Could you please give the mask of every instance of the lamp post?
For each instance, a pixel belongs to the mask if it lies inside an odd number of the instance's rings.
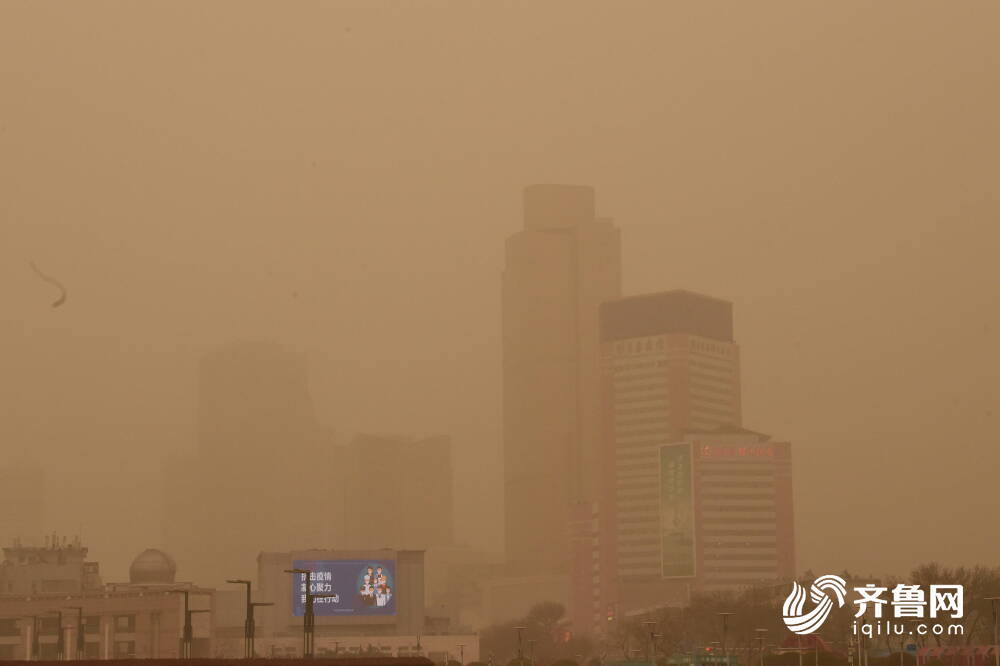
[[[244,636],[244,646],[245,658],[249,659],[255,657],[255,617],[254,608],[262,606],[270,606],[274,604],[270,602],[252,602],[252,582],[248,580],[238,579],[230,579],[226,583],[237,584],[241,584],[246,586],[246,602]]]
[[[989,602],[990,600],[991,604],[993,623],[993,646],[995,657],[995,662],[996,666],[1000,666],[1000,639],[998,639],[998,611],[997,602],[1000,601],[1000,597],[996,596],[984,598]]]
[[[249,628],[250,632],[249,639],[249,658],[255,658],[255,616],[254,609],[260,607],[273,606],[274,602],[254,602],[249,605]]]
[[[185,589],[183,590],[174,590],[174,592],[183,595],[184,605],[183,609],[184,617],[184,624],[182,632],[181,658],[185,659],[190,658],[191,649],[191,645],[193,634],[189,604],[189,591]]]
[[[728,617],[735,614],[732,612],[719,612],[716,614],[722,618],[722,646],[723,656],[728,666],[728,657],[726,641],[727,633]]]
[[[653,629],[656,625],[656,621],[646,620],[641,623],[643,627],[648,627],[646,653],[646,661],[651,663],[651,659],[653,636]]]
[[[315,625],[314,602],[316,598],[338,598],[338,594],[316,594],[310,589],[309,580],[313,572],[312,570],[295,568],[285,570],[285,572],[296,575],[300,575],[305,582],[305,602],[303,632],[303,658],[310,659],[314,657],[314,629]]]
[[[181,658],[186,659],[190,659],[192,655],[193,635],[193,629],[192,616],[196,613],[206,613],[211,611],[208,609],[190,609],[189,604],[189,589],[176,589],[172,592],[182,594],[184,599],[184,622],[182,640],[182,651]]]
[[[76,660],[82,660],[85,656],[85,640],[84,627],[83,606],[71,606],[66,608],[69,610],[77,610],[77,624],[76,647]]]
[[[758,642],[758,646],[760,662],[760,666],[764,666],[764,646],[767,630],[766,628],[757,628],[755,630],[756,638]]]
[[[519,666],[523,666],[522,632],[527,628],[522,626],[518,626],[514,628],[517,632],[517,648],[518,662]]]

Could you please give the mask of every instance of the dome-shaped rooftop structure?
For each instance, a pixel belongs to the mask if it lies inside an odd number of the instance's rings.
[[[176,565],[173,559],[167,554],[157,549],[147,549],[138,555],[133,561],[129,570],[130,584],[171,584],[175,582],[176,570]]]

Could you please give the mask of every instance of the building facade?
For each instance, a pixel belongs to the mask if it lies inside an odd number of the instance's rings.
[[[569,547],[567,527],[573,502],[595,497],[600,486],[599,368],[598,305],[621,295],[620,231],[609,220],[596,218],[593,188],[562,185],[535,185],[524,191],[524,229],[507,239],[505,266],[502,279],[504,472],[507,559],[511,576],[566,575]]]
[[[330,517],[338,528],[334,530],[334,542],[345,548],[360,550],[385,548],[388,544],[396,548],[425,550],[453,545],[453,483],[450,436],[437,436],[424,438],[363,434],[357,436],[348,445],[335,449],[335,466],[331,471],[332,505],[340,508],[342,515]]]
[[[788,445],[771,443],[768,437],[743,429],[740,390],[740,350],[734,340],[732,304],[688,291],[676,290],[608,301],[600,309],[604,467],[603,492],[590,520],[597,524],[597,574],[585,569],[574,572],[574,588],[587,605],[574,603],[574,625],[578,630],[601,631],[608,619],[662,604],[685,604],[692,594],[772,581],[791,575],[794,559],[792,543],[790,455]],[[759,456],[722,456],[718,451],[767,451]],[[589,595],[582,594],[585,584],[593,585]]]
[[[5,558],[0,570],[0,659],[26,660],[148,658],[178,658],[181,654],[185,596],[191,610],[207,611],[193,614],[192,656],[211,657],[212,609],[213,591],[173,580],[177,568],[170,557],[158,550],[146,550],[131,563],[129,583],[102,584],[97,572],[97,564],[86,560],[86,549],[78,541],[68,543],[52,537],[43,547],[16,546],[4,549]]]
[[[166,547],[189,565],[194,578],[218,586],[227,578],[252,576],[254,555],[264,549],[330,542],[334,535],[330,523],[318,521],[302,509],[331,503],[328,490],[334,465],[330,443],[323,440],[315,418],[304,356],[271,342],[239,342],[215,349],[201,359],[198,377],[198,448],[194,456],[170,459],[165,466],[163,533]]]

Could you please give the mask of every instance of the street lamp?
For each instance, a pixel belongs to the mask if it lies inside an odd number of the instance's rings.
[[[181,658],[186,659],[190,659],[192,655],[193,631],[192,616],[196,613],[203,613],[210,612],[210,609],[190,609],[189,604],[189,589],[174,589],[173,592],[182,594],[184,598],[184,621],[182,641],[182,651]]]
[[[1000,666],[1000,640],[998,640],[998,613],[997,602],[1000,601],[1000,597],[996,596],[984,598],[986,601],[990,601],[991,605],[993,622],[993,641],[995,657],[995,662],[996,666]]]
[[[527,628],[523,626],[514,627],[517,632],[518,640],[518,662],[519,666],[523,666],[522,632]]]
[[[316,594],[310,589],[309,580],[313,572],[312,570],[295,568],[285,570],[286,573],[301,575],[305,583],[305,602],[303,632],[303,658],[309,659],[314,657],[314,629],[315,625],[314,602],[316,598],[337,598],[338,594]]]
[[[241,584],[246,586],[246,602],[244,636],[244,646],[245,658],[249,659],[255,657],[255,617],[254,608],[262,606],[272,606],[273,602],[253,602],[251,588],[253,583],[249,580],[237,579],[226,580],[227,583],[236,584]]]
[[[728,617],[735,614],[732,612],[719,612],[715,613],[722,618],[722,646],[723,656],[728,666],[728,656],[726,642],[727,633]]]
[[[764,666],[764,645],[768,629],[764,628],[755,628],[756,638],[758,642],[758,646],[760,662],[760,666]]]

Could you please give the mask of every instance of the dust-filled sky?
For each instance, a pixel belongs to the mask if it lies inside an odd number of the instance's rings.
[[[160,541],[160,460],[194,450],[196,358],[211,347],[238,339],[273,339],[308,353],[318,415],[333,430],[454,435],[459,537],[499,551],[502,535],[499,284],[505,238],[520,228],[522,186],[545,181],[595,186],[599,212],[622,226],[625,293],[685,287],[734,301],[742,355],[745,425],[793,442],[799,569],[903,572],[920,560],[995,564],[1000,430],[1000,261],[1000,5],[993,0],[544,2],[51,2],[0,0],[0,444],[3,460],[43,465],[48,473],[48,530],[83,535],[108,579],[122,579],[133,554]],[[52,310],[57,291],[29,270],[30,261],[68,285],[68,303]]]

